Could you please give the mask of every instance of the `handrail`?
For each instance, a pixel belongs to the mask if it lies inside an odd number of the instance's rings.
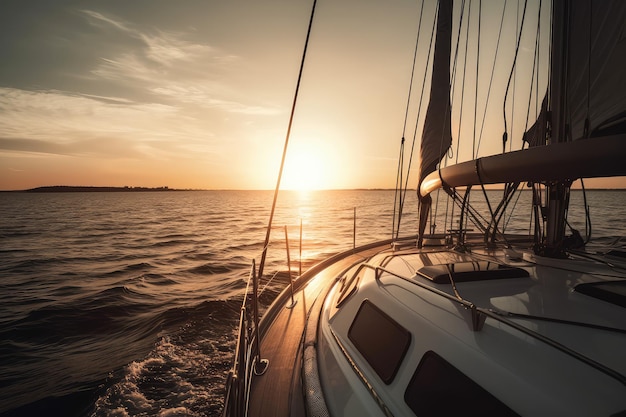
[[[288,232],[287,226],[285,224],[284,229],[285,233],[286,251],[288,271],[288,275],[290,284],[291,300],[291,304],[286,308],[292,308],[295,306],[296,302],[294,298],[293,281],[293,279],[291,271],[291,263],[289,243]]]
[[[254,277],[255,266],[253,261],[252,268],[247,283],[239,318],[239,328],[234,357],[233,364],[227,376],[224,406],[222,416],[225,417],[237,417],[244,416],[245,412],[244,408],[246,403],[245,398],[249,384],[246,355],[249,350],[252,330],[249,324],[250,316],[247,307],[248,293],[250,282]]]
[[[253,258],[252,265],[252,272],[253,292],[252,303],[253,311],[254,333],[256,341],[256,350],[253,359],[253,368],[255,375],[260,375],[264,374],[270,361],[261,358],[260,345],[259,323],[258,296],[258,281],[260,277],[256,273],[255,262]]]
[[[269,361],[261,358],[260,347],[258,300],[258,283],[255,260],[253,259],[240,312],[238,332],[233,363],[226,380],[224,405],[222,417],[243,417],[247,415],[247,407],[252,375],[261,375],[266,371]],[[251,281],[253,286],[252,297],[250,297],[249,291]]]
[[[222,417],[243,417],[247,415],[248,396],[253,374],[258,376],[263,374],[267,369],[269,361],[261,358],[260,345],[258,299],[259,301],[258,284],[258,277],[256,273],[256,263],[253,258],[251,268],[247,282],[239,317],[238,332],[233,363],[226,380],[224,405]],[[294,306],[293,288],[294,282],[292,278],[287,225],[284,226],[292,303],[290,307]],[[300,229],[300,252],[302,248],[302,223]],[[253,289],[250,297],[250,287],[251,281]],[[252,315],[249,307],[251,303]]]

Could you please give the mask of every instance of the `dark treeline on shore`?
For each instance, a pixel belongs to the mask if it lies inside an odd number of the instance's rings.
[[[137,192],[160,191],[180,191],[166,186],[160,187],[131,187],[127,186],[121,187],[86,186],[85,186],[44,186],[20,191],[17,192],[25,192],[38,193],[49,192]]]

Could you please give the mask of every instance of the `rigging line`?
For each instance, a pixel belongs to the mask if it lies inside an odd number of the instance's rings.
[[[589,0],[589,15],[588,45],[587,58],[588,62],[587,73],[587,89],[586,112],[586,116],[584,126],[584,138],[589,137],[590,129],[589,110],[590,112],[591,76],[591,38],[592,34],[593,12],[593,8],[591,0]]]
[[[413,160],[413,155],[415,152],[415,143],[417,140],[417,130],[422,114],[422,105],[424,101],[424,95],[426,92],[426,80],[428,76],[428,68],[430,64],[431,53],[433,48],[433,40],[435,36],[435,27],[436,19],[433,21],[433,25],[430,32],[430,42],[428,46],[428,52],[424,69],[424,77],[422,80],[422,88],[420,92],[420,100],[417,109],[417,116],[415,120],[415,127],[413,130],[413,141],[411,145],[411,152],[409,155],[409,166],[407,170],[406,182],[404,187],[405,191],[409,188],[409,174]],[[420,31],[421,33],[422,15],[420,12]],[[422,2],[422,7],[424,6],[424,2]]]
[[[449,189],[448,193],[451,197],[453,202],[461,209],[459,224],[461,225],[463,217],[466,217],[470,221],[478,228],[483,232],[487,230],[485,226],[480,222],[486,223],[486,219],[469,203],[469,197],[465,198],[469,193],[471,187],[467,187],[465,195],[461,197],[459,192],[455,191],[457,190]],[[451,222],[451,230],[454,226]],[[453,219],[450,220],[453,222]]]
[[[270,238],[274,214],[284,166],[292,126],[302,77],[313,22],[317,0],[313,0],[313,2],[301,61],[294,95],[284,146],[278,175],[267,229],[264,246],[259,267],[259,279],[262,278],[267,252],[267,248]]]
[[[457,66],[459,58],[459,49],[461,41],[461,35],[462,27],[465,15],[464,11],[465,9],[465,0],[463,0],[461,4],[459,26],[457,34],[457,40],[455,48],[455,52],[453,62],[453,66],[451,78],[452,82],[450,89],[451,91],[448,95],[448,103],[451,108],[453,104],[452,101],[454,97],[454,91],[456,87],[456,73],[458,68]],[[463,90],[464,85],[460,88],[462,89],[461,96],[463,97],[464,89]],[[442,150],[441,147],[443,141],[440,141],[440,155]],[[460,106],[462,110],[463,104],[463,98],[461,99],[461,104]],[[471,0],[470,1],[470,7],[471,5]],[[459,138],[457,138],[458,143]],[[468,24],[469,27],[469,21]],[[465,70],[464,73],[465,76]],[[464,81],[464,75],[463,78]]]
[[[404,147],[405,139],[403,134],[401,142],[400,152],[399,154],[394,198],[392,225],[392,240],[394,237],[394,233],[395,235],[399,234],[403,203],[403,196],[400,187],[402,187],[402,179],[404,160]],[[397,210],[398,223],[396,229],[396,212]]]
[[[543,8],[542,5],[542,0],[540,0],[538,5],[539,9],[538,13],[537,36],[537,45],[535,54],[535,61],[538,68],[541,68],[541,64],[540,62],[541,56],[540,52],[541,44],[541,17],[542,13],[541,12]],[[539,69],[535,73],[535,86],[536,90],[535,99],[535,114],[539,114],[540,110],[539,109]],[[524,146],[524,141],[522,141],[522,149]]]
[[[438,213],[439,205],[440,193],[441,189],[438,189],[437,192],[435,200],[435,209],[431,211],[431,234],[435,234],[437,223],[436,225],[436,220]]]
[[[433,41],[435,32],[435,27],[436,19],[433,19],[433,24],[431,30],[431,34],[429,48],[425,65],[424,70],[424,76],[422,82],[422,86],[420,94],[420,98],[418,106],[418,112],[413,133],[413,138],[410,155],[409,156],[409,163],[407,171],[407,175],[405,181],[404,193],[405,195],[408,189],[409,173],[411,168],[417,137],[419,122],[421,118],[422,106],[425,93],[426,81],[428,73],[428,69],[431,58],[431,54],[433,45]],[[402,200],[406,201],[406,197]],[[421,16],[420,19],[421,22]]]
[[[413,133],[413,137],[407,170],[407,174],[403,188],[403,204],[406,200],[406,195],[408,188],[408,184],[416,142],[418,125],[421,117],[422,105],[425,92],[426,79],[429,65],[433,41],[435,26],[435,20],[433,20],[433,25],[431,29],[431,36],[427,58],[424,69],[424,74],[418,107],[418,114],[417,114],[415,127]],[[419,39],[421,35],[421,28],[424,2],[422,2],[422,6],[420,10],[416,47],[417,48],[419,44]],[[403,211],[403,205],[399,208]]]
[[[513,217],[513,213],[516,209],[519,201],[522,194],[521,192],[517,192],[517,197],[510,212],[510,215],[508,216],[502,229],[502,233],[504,234],[505,233],[507,228],[510,221]],[[519,189],[519,184],[518,187]]]
[[[555,47],[551,41],[548,43],[547,68],[549,68],[547,76],[547,101],[548,99],[547,109],[552,109],[552,72],[551,68],[553,67],[553,51]],[[554,39],[554,29],[553,25],[549,25],[548,39]],[[548,17],[551,22],[554,21],[554,7],[550,7],[550,11]],[[550,121],[550,125],[549,129],[551,132],[552,128],[551,126],[554,121]],[[543,138],[545,143],[547,143],[547,136]]]
[[[587,202],[587,196],[586,189],[584,185],[584,181],[583,178],[580,178],[581,186],[583,193],[583,201],[585,212],[585,244],[589,243],[591,239],[592,233],[592,227],[589,206]]]
[[[465,11],[465,0],[463,0],[461,4],[459,25],[457,35],[457,39],[455,49],[454,61],[451,80],[456,80],[456,72],[458,68],[457,66],[459,58],[459,49],[461,42],[461,37],[462,27],[465,16],[464,9]],[[439,199],[439,193],[437,193],[435,208],[430,213],[431,233],[434,233],[434,228],[437,224],[433,224],[433,219],[437,217],[439,207],[438,203]],[[448,98],[448,105],[452,108],[452,101],[451,96],[454,97],[454,90],[456,87],[456,81],[453,81],[450,87],[452,91],[447,94]],[[461,88],[461,110],[463,107],[464,85],[465,75],[465,71],[463,71],[463,82]],[[440,146],[439,151],[441,155],[443,140],[440,140]],[[452,122],[444,119],[443,123]],[[460,123],[459,125],[459,138],[460,136]],[[469,4],[471,9],[471,0],[470,0]],[[444,163],[447,164],[447,157]],[[451,111],[449,116],[452,117]],[[468,28],[469,26],[469,20],[468,22]]]
[[[473,133],[473,156],[474,160],[477,156],[476,141],[476,129],[477,115],[478,95],[479,73],[480,54],[481,34],[482,12],[482,0],[480,0],[479,3],[478,29],[477,40],[476,68],[474,108]],[[469,23],[468,26],[469,29]]]
[[[520,182],[516,182],[514,183],[508,183],[505,185],[503,198],[496,209],[495,214],[497,217],[497,219],[493,219],[494,225],[492,236],[491,235],[492,242],[495,242],[495,238],[497,233],[498,227],[502,220],[511,201],[519,188]],[[501,233],[503,236],[505,233],[505,228],[508,223],[508,221],[513,216],[509,216],[506,221]],[[518,200],[519,198],[519,192],[518,194]]]
[[[539,56],[540,56],[539,52],[541,13],[541,2],[540,0],[537,15],[537,24],[535,40],[535,47],[532,71],[530,79],[531,79],[531,85],[529,89],[529,93],[528,102],[525,125],[525,131],[528,129],[533,92],[533,84],[535,87],[535,97],[536,101],[535,112],[538,116],[538,98],[539,94],[538,77],[538,69],[537,71]],[[502,229],[503,236],[512,216],[512,214],[518,203],[521,195],[519,192],[511,210],[511,215],[506,220]],[[495,227],[499,224],[505,212],[503,211],[496,222]],[[511,194],[505,204],[504,211],[512,199],[512,198]],[[496,228],[493,230],[492,241],[495,240],[496,232]],[[512,144],[513,140],[510,140],[509,151],[512,151]],[[523,150],[525,141],[524,140],[521,140],[521,146]],[[514,187],[519,189],[519,183]],[[536,83],[532,82],[535,81],[535,75],[537,78]],[[519,1],[517,9],[519,13]],[[521,38],[521,30],[519,35]],[[515,113],[513,109],[511,113]],[[513,124],[511,128],[513,131]]]
[[[471,6],[472,0],[469,0],[469,7],[470,11],[467,22],[465,41],[465,54],[464,58],[463,71],[461,93],[461,105],[459,111],[459,123],[457,137],[457,143],[456,158],[455,163],[458,163],[460,143],[463,109],[465,86],[465,79],[467,71],[468,46],[469,42],[469,30],[471,22]],[[474,150],[471,158],[475,157]]]
[[[506,112],[506,104],[508,96],[510,86],[516,67],[517,60],[520,46],[525,19],[526,14],[526,10],[528,1],[526,0],[524,4],[520,26],[520,30],[517,39],[517,43],[514,55],[513,65],[512,65],[507,84],[503,105],[504,132],[503,135],[503,146],[505,145],[508,137],[508,132]]]
[[[560,324],[583,327],[616,333],[626,334],[626,329],[624,329],[585,322],[581,322],[550,317],[533,315],[504,311],[493,309],[489,309],[492,313],[502,316],[513,318],[528,320],[532,320],[550,322]]]
[[[445,236],[446,229],[448,222],[448,220],[449,216],[451,220],[454,214],[454,206],[450,200],[452,200],[450,198],[446,198],[446,207],[444,213],[444,223],[443,221],[444,227],[444,234]]]
[[[539,72],[537,70],[539,55],[539,41],[540,33],[541,11],[541,3],[538,12],[537,25],[535,41],[535,47],[532,71],[531,77],[531,86],[529,90],[529,94],[525,126],[525,130],[527,132],[530,118],[530,110],[532,102],[533,90],[533,83],[535,86],[535,97],[537,101],[539,92],[538,89],[538,80],[536,85],[534,82],[535,80],[535,74]],[[535,112],[539,111],[538,110],[538,103],[536,102]],[[522,149],[524,146],[524,140],[522,140]]]
[[[417,63],[417,55],[421,31],[422,19],[423,15],[424,1],[422,1],[420,11],[414,51],[413,62],[410,80],[403,129],[401,145],[402,162],[402,166],[399,166],[399,171],[400,183],[396,182],[396,193],[399,194],[398,215],[398,220],[397,229],[395,232],[397,237],[399,234],[401,219],[406,193],[412,160],[413,148],[409,157],[409,165],[407,169],[406,183],[403,189],[401,173],[404,169],[404,149],[406,132],[406,128],[408,120],[408,116],[412,94],[416,63]],[[394,211],[394,228],[395,226],[395,209]],[[400,188],[400,192],[398,192],[398,188]],[[394,200],[394,208],[396,203]],[[413,145],[415,142],[414,138]]]
[[[532,196],[531,213],[531,217],[529,220],[529,233],[532,226],[533,230],[533,236],[534,244],[537,245],[540,239],[538,239],[542,232],[541,231],[542,220],[540,212],[540,206],[541,202],[539,192],[540,194],[539,183],[531,183]],[[532,222],[534,217],[534,223]]]
[[[584,249],[582,250],[571,249],[567,251],[571,255],[579,257],[584,259],[593,261],[604,265],[614,270],[618,273],[621,273],[626,270],[626,267],[611,262],[603,256],[608,254],[606,252],[604,255],[600,254],[593,254],[587,253]],[[594,273],[594,275],[611,277],[612,278],[616,278],[615,276],[603,273]]]
[[[415,45],[413,57],[412,69],[410,79],[406,105],[404,123],[402,136],[405,137],[406,129],[407,125],[413,86],[417,56],[419,42],[421,29],[422,17],[423,13],[424,1],[422,1],[419,19]]]
[[[488,207],[491,219],[487,230],[485,234],[485,242],[488,242],[489,228],[492,223],[496,223],[494,226],[494,234],[497,233],[497,226],[495,215],[493,210],[485,188],[485,185],[482,180],[480,172],[480,159],[477,159],[475,163],[476,165],[476,173],[486,202]],[[506,239],[502,233],[502,235],[506,242]]]
[[[509,89],[511,85],[511,81],[515,72],[515,68],[517,67],[517,59],[519,52],[519,47],[521,43],[522,39],[522,34],[524,31],[524,22],[526,18],[526,7],[528,4],[528,0],[524,1],[524,9],[522,12],[522,20],[520,24],[520,29],[519,34],[517,38],[517,44],[515,48],[515,54],[513,60],[513,64],[511,67],[511,71],[509,74],[509,79],[506,85],[506,89],[504,95],[504,101],[502,105],[502,111],[504,118],[504,134],[503,132],[502,137],[503,147],[506,144],[508,136],[508,129],[506,119],[506,105],[507,99],[509,95]]]
[[[483,133],[484,129],[488,105],[493,82],[495,72],[495,68],[499,49],[500,43],[503,27],[504,18],[508,0],[505,0],[504,7],[503,7],[500,25],[493,62],[489,84],[486,97],[484,110],[482,118],[480,133],[478,138],[477,151],[478,154],[480,147]]]
[[[458,245],[465,245],[465,236],[463,232],[466,228],[464,224],[464,219],[467,223],[466,215],[471,212],[469,208],[467,208],[467,214],[466,211],[466,204],[469,204],[469,197],[472,186],[470,185],[466,187],[466,188],[461,207],[460,211],[459,224],[459,230]]]
[[[511,102],[511,137],[508,142],[509,146],[509,151],[513,150],[512,149],[512,144],[514,137],[513,137],[515,118],[516,89],[517,85],[517,60],[516,58],[512,75],[513,90]],[[519,25],[519,8],[520,0],[518,0],[516,10],[516,34],[521,40],[522,33],[522,29]],[[506,152],[506,147],[504,142],[503,145],[503,153]]]

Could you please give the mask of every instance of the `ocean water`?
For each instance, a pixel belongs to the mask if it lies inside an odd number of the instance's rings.
[[[170,191],[166,192],[58,193],[0,193],[0,416],[211,416],[220,414],[225,377],[231,363],[239,310],[253,258],[259,262],[273,193],[265,191]],[[267,305],[288,282],[286,242],[288,238],[292,275],[333,253],[392,235],[394,193],[390,191],[355,191],[280,192],[262,288],[262,301]],[[624,246],[626,191],[588,191],[595,239],[591,247]],[[522,214],[522,220],[505,218],[507,232],[528,231],[529,195],[524,191],[514,209]],[[416,193],[408,193],[402,222],[408,235],[416,231]],[[570,223],[584,232],[584,212],[581,208],[582,192],[573,192]],[[441,201],[436,217],[440,230],[451,221],[443,217],[445,203]],[[478,210],[487,210],[485,203],[475,202]],[[493,199],[498,192],[488,192]]]

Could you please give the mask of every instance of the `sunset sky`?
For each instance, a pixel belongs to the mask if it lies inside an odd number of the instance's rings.
[[[271,189],[275,186],[312,0],[133,0],[87,1],[8,0],[0,8],[0,191],[51,185],[133,186],[216,189]],[[360,0],[320,1],[318,6],[288,154],[288,162],[283,183],[285,188],[392,188],[394,184],[420,6],[412,0],[366,1]]]

